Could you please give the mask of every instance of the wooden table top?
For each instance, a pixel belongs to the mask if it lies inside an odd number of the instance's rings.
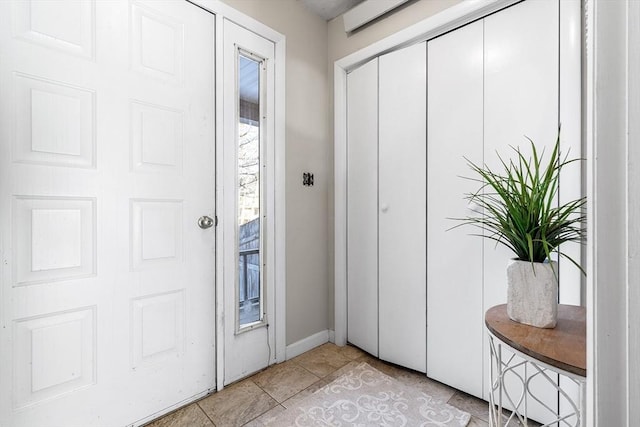
[[[491,333],[511,347],[525,354],[549,365],[586,378],[586,307],[563,305],[558,305],[558,321],[555,329],[542,329],[512,321],[507,314],[506,304],[491,307],[486,313],[484,322]]]

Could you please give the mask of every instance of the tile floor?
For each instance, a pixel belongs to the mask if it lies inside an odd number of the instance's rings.
[[[481,427],[488,426],[488,404],[483,401],[428,378],[422,374],[381,361],[352,346],[339,347],[331,343],[327,343],[288,361],[271,367],[252,376],[224,388],[221,392],[217,392],[151,423],[145,427],[202,427],[259,426],[265,421],[287,408],[295,405],[299,401],[362,362],[366,362],[380,371],[422,390],[433,397],[446,401],[450,404],[473,415],[468,427]]]

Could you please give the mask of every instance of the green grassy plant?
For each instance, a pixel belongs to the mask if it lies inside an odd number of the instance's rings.
[[[561,157],[559,149],[560,142],[559,135],[554,147],[546,163],[544,159],[544,150],[539,154],[533,141],[527,138],[531,145],[532,154],[528,159],[519,148],[510,147],[515,151],[515,158],[507,162],[498,154],[501,166],[497,172],[486,165],[481,167],[465,158],[470,167],[479,177],[469,179],[479,182],[481,186],[476,192],[465,194],[466,199],[482,208],[482,213],[477,216],[469,216],[462,218],[452,218],[462,222],[457,226],[470,225],[479,228],[482,232],[475,235],[490,239],[507,247],[515,253],[517,259],[532,262],[543,262],[549,259],[552,252],[556,252],[561,256],[568,259],[584,273],[582,267],[573,259],[559,250],[560,245],[567,242],[584,242],[585,234],[585,220],[584,209],[586,202],[585,196],[562,204],[558,204],[558,190],[561,170],[568,165],[581,159],[568,160],[567,156]]]

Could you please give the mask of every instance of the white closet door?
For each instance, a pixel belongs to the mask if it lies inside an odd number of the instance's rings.
[[[485,161],[488,166],[498,168],[499,162],[496,151],[508,159],[514,155],[509,146],[518,146],[526,153],[530,152],[525,135],[532,139],[538,147],[547,146],[547,156],[556,139],[558,129],[559,99],[558,83],[559,77],[559,1],[526,1],[485,18],[485,70],[484,91],[485,95],[484,116]],[[506,302],[506,265],[513,254],[505,248],[485,239],[484,246],[484,309]],[[557,406],[557,393],[551,387],[539,384],[535,380],[531,385],[538,395],[545,397],[545,403],[552,408]],[[545,411],[535,402],[529,401],[528,413],[531,418],[544,422]],[[484,372],[487,379],[490,372],[489,345],[485,342],[484,361]],[[506,387],[518,387],[509,382]]]
[[[379,358],[426,373],[426,42],[416,45],[390,53],[379,58],[379,236]]]
[[[376,356],[378,354],[378,186],[378,58],[349,73],[347,80],[348,147],[347,242],[348,265],[347,272],[348,323],[347,338],[349,342]]]
[[[482,370],[482,349],[485,336],[483,332],[482,287],[482,240],[469,235],[469,228],[449,229],[457,224],[449,218],[475,214],[462,195],[477,190],[477,183],[459,178],[472,176],[464,157],[478,164],[483,161],[483,22],[479,21],[428,42],[428,129],[427,180],[428,184],[427,219],[427,281],[428,285],[427,304],[427,376],[482,398],[483,382]]]
[[[559,43],[558,1],[525,1],[485,19],[485,160],[488,166],[498,168],[499,163],[496,151],[505,158],[512,158],[516,154],[509,146],[519,147],[526,153],[530,152],[527,136],[535,142],[537,147],[552,147],[556,140],[558,129],[558,89],[559,67],[558,57]],[[485,308],[506,302],[506,265],[513,256],[509,250],[501,246],[494,249],[496,243],[485,240]]]

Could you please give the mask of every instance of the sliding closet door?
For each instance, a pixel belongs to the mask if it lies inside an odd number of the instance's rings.
[[[426,373],[426,42],[383,55],[379,59],[379,309],[379,358]]]
[[[348,152],[347,180],[348,184],[347,205],[347,255],[348,259],[347,278],[348,317],[347,338],[349,342],[376,356],[378,355],[378,167],[378,58],[354,70],[347,76]]]
[[[477,182],[459,178],[472,176],[464,157],[481,165],[483,157],[483,22],[479,21],[428,42],[428,154],[427,251],[428,255],[427,268],[427,318],[429,327],[427,337],[427,376],[482,398],[483,383],[482,368],[482,350],[484,338],[482,318],[482,240],[468,235],[471,230],[464,228],[449,229],[457,224],[449,218],[474,215],[475,206],[469,206],[463,195],[477,190]]]
[[[547,157],[556,139],[559,121],[559,2],[550,1],[527,1],[485,18],[484,138],[485,142],[485,163],[491,167],[499,168],[496,151],[507,158],[513,158],[513,151],[508,147],[517,145],[526,153],[530,152],[525,136],[531,138],[539,148],[546,147]],[[485,239],[484,246],[484,309],[506,302],[506,265],[513,254],[505,248]],[[557,392],[542,380],[534,379],[529,385],[545,402],[550,407],[557,407]],[[537,402],[529,401],[528,413],[531,418],[544,422],[546,413]],[[488,344],[485,342],[484,361],[484,373],[487,378],[490,371]],[[513,389],[519,381],[515,381],[506,385]]]

